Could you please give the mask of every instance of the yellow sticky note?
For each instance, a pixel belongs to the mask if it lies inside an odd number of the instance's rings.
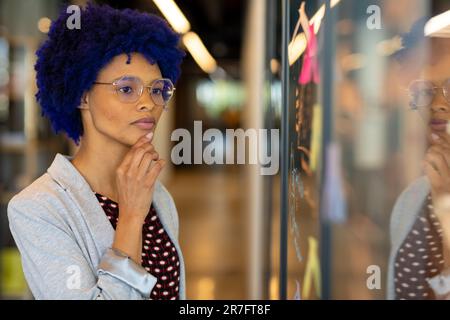
[[[1,292],[3,296],[10,297],[18,297],[22,296],[26,293],[27,289],[26,281],[22,269],[21,260],[19,252],[16,248],[12,247],[4,248],[0,251],[0,257],[1,269],[0,280]]]
[[[311,136],[311,146],[310,165],[311,172],[315,172],[318,166],[318,161],[320,158],[320,149],[322,137],[322,108],[320,104],[315,104],[313,108],[312,126],[311,131],[312,129]]]
[[[321,298],[321,274],[319,257],[318,252],[318,244],[317,240],[313,237],[308,237],[308,253],[305,273],[303,282],[302,299],[308,299],[311,292],[312,284],[313,282],[318,297]]]

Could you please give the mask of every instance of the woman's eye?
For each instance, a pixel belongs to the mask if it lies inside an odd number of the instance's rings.
[[[152,89],[152,94],[161,95],[162,93],[162,89],[154,88],[156,89]]]
[[[133,88],[129,86],[124,86],[119,88],[119,92],[127,94],[131,94],[133,92]]]
[[[430,90],[423,89],[425,90],[421,90],[414,92],[413,92],[411,96],[415,99],[425,98],[429,98],[429,97],[433,96],[433,92]]]
[[[424,89],[426,90],[421,90],[419,93],[420,96],[428,96],[432,95],[432,91],[430,90]]]

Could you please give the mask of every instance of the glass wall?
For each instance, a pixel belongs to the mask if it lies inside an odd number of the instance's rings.
[[[174,129],[185,129],[195,138],[196,124],[201,123],[200,147],[214,147],[215,155],[223,160],[231,150],[234,159],[234,140],[203,140],[203,130],[214,129],[224,136],[228,129],[280,129],[280,145],[268,138],[267,154],[280,154],[280,171],[272,175],[262,175],[259,166],[244,166],[237,162],[227,166],[219,163],[172,163],[162,177],[175,200],[180,217],[180,241],[186,261],[188,299],[337,299],[436,298],[428,281],[443,273],[450,264],[443,258],[449,251],[445,238],[446,220],[434,214],[434,206],[440,203],[440,181],[436,156],[448,157],[449,145],[439,149],[433,135],[446,143],[450,113],[450,75],[449,16],[431,20],[450,9],[449,0],[312,0],[182,1],[176,1],[192,22],[192,29],[206,39],[206,46],[219,58],[215,72],[205,73],[190,56],[183,65],[183,75],[177,85],[177,98],[159,129],[157,150],[168,159],[176,141],[169,138]],[[44,173],[57,153],[72,155],[74,146],[65,136],[54,134],[35,101],[34,54],[62,2],[84,5],[87,1],[28,1],[0,0],[0,298],[31,298],[22,271],[19,253],[9,232],[6,207],[11,197]],[[158,12],[153,2],[136,0],[117,5],[137,7],[149,12]]]
[[[422,199],[417,201],[417,211],[407,216],[402,212],[406,196],[400,197],[404,189],[426,174],[421,163],[429,151],[428,134],[428,120],[434,104],[447,102],[436,99],[427,106],[417,106],[413,100],[424,91],[413,92],[410,85],[414,80],[426,78],[442,81],[449,78],[436,70],[436,63],[432,58],[437,52],[442,60],[449,56],[448,47],[431,44],[440,40],[434,36],[424,36],[425,23],[432,17],[449,9],[446,1],[398,0],[361,1],[357,0],[307,1],[303,12],[300,1],[283,1],[280,11],[282,29],[280,46],[286,45],[286,51],[281,53],[284,102],[282,112],[286,113],[280,127],[288,133],[282,136],[281,148],[283,165],[281,183],[287,183],[287,187],[281,190],[280,296],[289,299],[379,299],[397,297],[407,293],[410,298],[428,298],[426,291],[428,279],[445,269],[442,255],[437,263],[440,267],[425,276],[414,276],[414,265],[432,265],[426,254],[423,261],[402,261],[403,246],[417,231],[412,225],[419,214]],[[423,251],[433,250],[433,241],[417,241],[415,249],[407,254],[411,257]],[[406,290],[422,279],[423,283],[416,285],[420,290]],[[402,213],[402,222],[396,221]]]

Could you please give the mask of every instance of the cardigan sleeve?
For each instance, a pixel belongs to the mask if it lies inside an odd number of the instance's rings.
[[[450,268],[448,268],[436,276],[430,279],[428,279],[428,282],[430,286],[433,290],[437,298],[441,300],[450,300]]]
[[[174,229],[176,239],[179,239],[179,218],[177,209],[174,200],[172,196],[165,186],[158,180],[157,179],[158,186],[161,188],[163,197],[164,196],[165,201],[169,207],[169,212],[170,212],[172,216],[171,217]]]
[[[93,270],[75,239],[72,234],[69,227],[50,206],[37,200],[12,197],[7,210],[10,230],[20,252],[24,274],[30,289],[36,299],[65,299],[88,300],[141,300],[148,299],[157,279],[129,258],[120,256],[109,248],[102,257],[97,270]]]

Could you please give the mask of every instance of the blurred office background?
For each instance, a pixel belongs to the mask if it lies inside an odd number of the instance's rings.
[[[409,30],[415,21],[447,2],[422,0],[306,0],[306,11],[317,34],[320,82],[300,85],[298,79],[303,66],[306,41],[301,26],[293,38],[301,0],[289,0],[288,38],[290,42],[287,91],[282,92],[283,44],[283,0],[175,0],[188,23],[179,27],[184,36],[181,44],[188,54],[183,66],[174,101],[158,126],[155,141],[160,154],[169,160],[171,147],[170,134],[174,128],[185,128],[193,134],[194,120],[202,121],[203,129],[265,128],[280,129],[285,112],[288,122],[287,149],[278,150],[289,163],[284,180],[281,175],[261,176],[256,165],[169,165],[161,178],[175,200],[180,218],[180,242],[186,264],[188,299],[311,299],[328,298],[351,299],[381,299],[385,297],[386,266],[389,252],[389,219],[394,201],[405,186],[421,174],[420,164],[425,146],[425,131],[420,117],[409,109],[393,54],[400,49],[400,36]],[[20,267],[20,257],[8,228],[5,208],[10,198],[46,171],[56,153],[73,154],[77,148],[63,135],[53,133],[35,101],[34,52],[45,37],[49,24],[65,1],[53,0],[0,0],[0,299],[31,299]],[[120,8],[134,8],[164,16],[158,1],[146,0],[96,1]],[[379,266],[381,271],[381,289],[367,288],[367,268],[371,265]],[[367,26],[370,4],[380,8],[382,28],[372,29]],[[72,1],[71,4],[84,5],[87,1]],[[199,38],[205,50],[194,43]],[[282,180],[288,187],[281,188]]]

